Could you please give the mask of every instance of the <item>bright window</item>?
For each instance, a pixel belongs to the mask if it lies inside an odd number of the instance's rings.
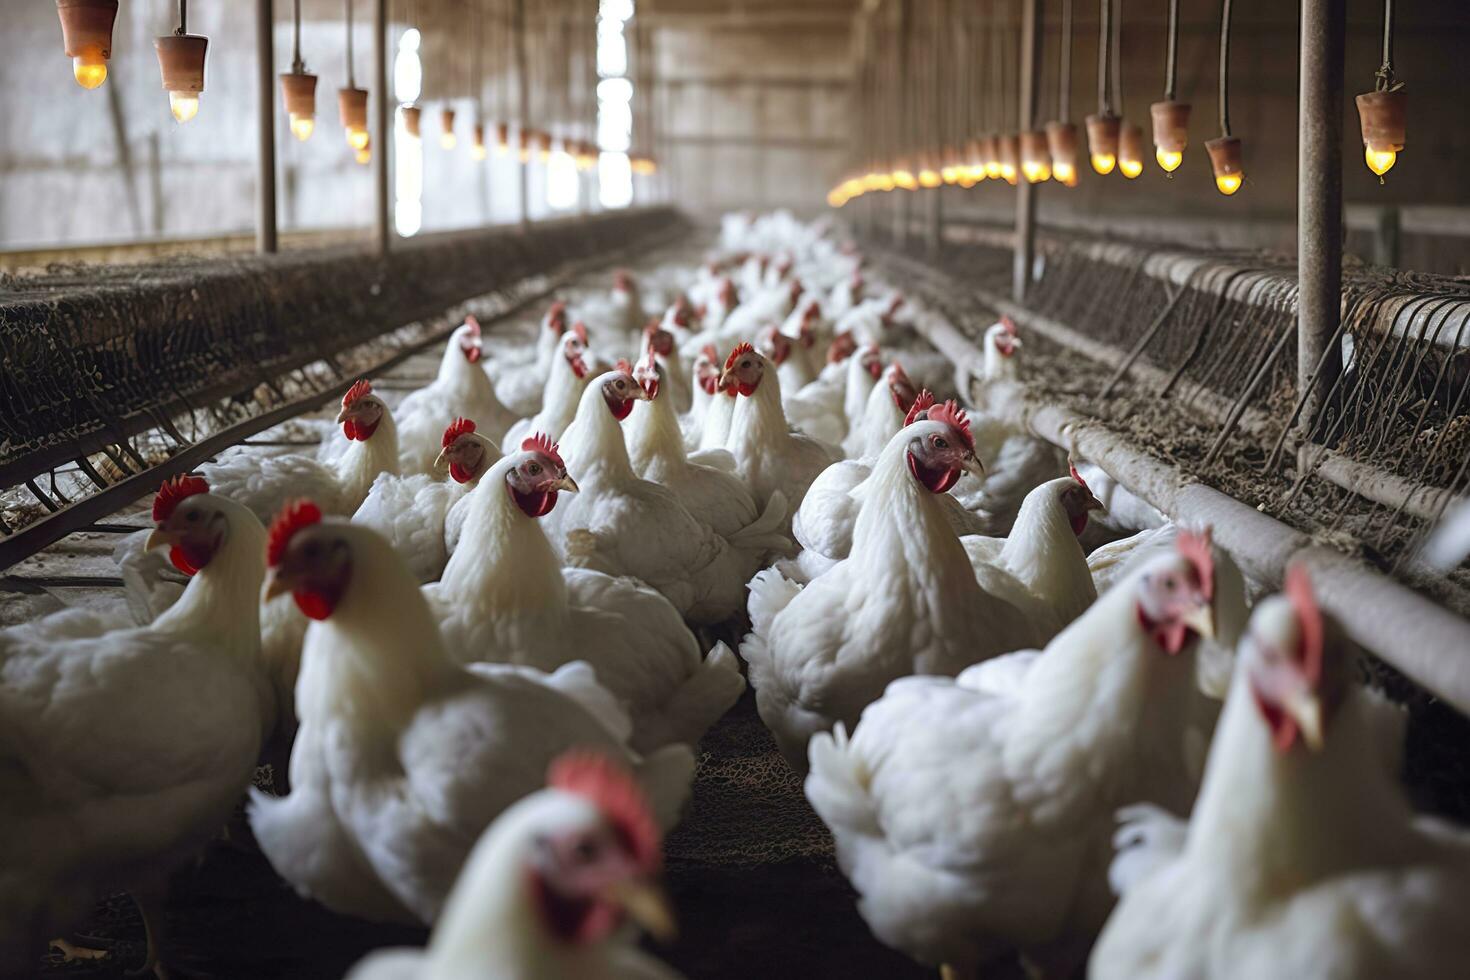
[[[421,139],[409,134],[399,112],[395,124],[394,142],[396,155],[395,178],[395,206],[394,221],[397,234],[409,238],[421,231],[423,219],[423,151]],[[421,38],[418,30],[410,27],[400,39],[394,65],[394,95],[399,104],[411,104],[420,96],[422,82],[422,65],[419,51]]]
[[[597,140],[601,151],[598,170],[600,203],[607,208],[627,207],[632,202],[632,176],[627,153],[631,146],[633,85],[627,77],[628,59],[625,24],[634,14],[634,0],[601,0],[597,33],[597,63],[601,80],[597,86],[598,104]]]

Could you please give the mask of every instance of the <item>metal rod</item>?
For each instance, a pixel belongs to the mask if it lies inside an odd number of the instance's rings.
[[[952,12],[950,0],[934,0],[929,5],[932,19],[931,40],[933,47],[931,55],[933,106],[930,120],[933,130],[926,151],[931,154],[943,151],[941,144],[941,123],[944,101],[944,89],[941,69],[944,63],[941,54],[945,24]],[[942,246],[943,236],[943,186],[927,190],[928,208],[926,227],[926,245],[931,257],[937,258]],[[937,162],[942,166],[942,159],[936,162],[932,156],[926,162],[931,165]]]
[[[278,251],[276,172],[273,25],[273,0],[256,0],[256,24],[258,87],[257,127],[258,131],[257,168],[257,250],[265,255]]]
[[[301,53],[300,39],[301,35],[301,13],[300,6],[301,0],[293,0],[293,54],[292,73],[304,73],[305,66]]]
[[[386,255],[390,251],[392,229],[390,224],[389,173],[391,141],[389,133],[388,36],[387,0],[374,0],[374,26],[373,49],[374,53],[375,127],[379,143],[373,156],[375,176],[375,227],[377,250],[380,255]]]
[[[1229,75],[1229,48],[1232,0],[1222,0],[1219,78],[1219,109],[1221,136],[1230,137],[1228,85]],[[1307,56],[1308,40],[1317,41],[1316,37],[1307,34],[1303,28],[1302,69],[1305,74]],[[1304,25],[1306,15],[1304,6],[1303,19]],[[1303,114],[1306,106],[1303,102]]]
[[[1175,101],[1177,92],[1177,60],[1179,17],[1179,0],[1169,0],[1167,35],[1166,75],[1164,96],[1166,101]]]
[[[1072,37],[1073,29],[1073,21],[1072,0],[1063,0],[1060,34],[1058,105],[1058,121],[1068,121],[1070,114]]]
[[[1337,334],[1340,316],[1343,227],[1342,194],[1342,134],[1346,0],[1302,0],[1298,188],[1299,268],[1298,389],[1304,401],[1299,423],[1304,434],[1311,434],[1326,404],[1326,396],[1342,369],[1340,345],[1329,342]]]
[[[907,131],[912,120],[910,109],[909,86],[910,37],[912,26],[912,0],[898,0],[898,19],[897,100],[899,107],[896,122],[896,152],[906,155],[912,150]],[[892,195],[895,199],[895,219],[894,234],[896,243],[901,249],[906,244],[909,236],[909,222],[912,192],[902,191]]]
[[[1098,61],[1098,95],[1100,115],[1110,115],[1111,105],[1109,98],[1109,84],[1111,53],[1111,0],[1100,0],[1100,15]]]
[[[1392,50],[1393,46],[1395,0],[1385,0],[1381,65],[1376,74],[1376,89],[1381,91],[1391,89],[1394,79],[1393,56]]]
[[[179,26],[176,33],[180,36],[188,34],[187,27],[187,0],[179,0],[178,6],[179,16]]]
[[[1043,0],[1022,0],[1020,76],[1018,116],[1021,128],[1028,129],[1033,127],[1037,108],[1041,60]],[[1016,225],[1012,293],[1017,303],[1024,300],[1030,282],[1035,250],[1037,193],[1039,187],[1023,177],[1017,182]]]
[[[353,15],[354,0],[345,0],[346,48],[346,55],[348,88],[356,88],[354,69]]]

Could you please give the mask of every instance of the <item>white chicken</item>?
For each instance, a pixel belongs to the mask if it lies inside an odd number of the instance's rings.
[[[678,974],[637,950],[623,925],[630,920],[660,938],[670,938],[674,919],[656,882],[661,863],[661,835],[643,792],[619,765],[593,753],[568,753],[553,763],[544,787],[511,806],[487,829],[467,859],[425,949],[384,949],[369,955],[348,973],[347,980],[447,980],[466,976],[523,980],[678,980]]]
[[[381,475],[375,482],[362,506],[352,515],[352,522],[378,531],[403,555],[416,579],[425,583],[439,578],[463,527],[463,508],[459,505],[483,473],[502,457],[496,444],[477,431],[477,424],[471,419],[459,418],[450,423],[443,432],[440,455],[434,461],[435,472],[448,468],[451,479],[447,481],[423,474],[405,476]]]
[[[359,380],[344,394],[337,420],[349,442],[348,448],[334,460],[325,463],[312,456],[297,454],[259,456],[246,448],[222,454],[216,463],[201,467],[201,473],[215,493],[249,508],[262,522],[269,521],[289,499],[309,494],[326,513],[348,517],[359,508],[380,473],[400,473],[398,438],[394,418],[384,402],[373,393],[369,381]]]
[[[784,497],[789,512],[782,530],[790,530],[790,518],[800,506],[809,486],[826,467],[842,457],[838,450],[791,429],[782,406],[780,380],[768,361],[746,342],[734,347],[726,362],[721,381],[733,379],[738,395],[726,445],[735,459],[739,475],[752,491],[760,507],[767,507],[777,492]]]
[[[783,405],[791,424],[813,438],[832,445],[841,445],[854,423],[861,418],[868,396],[880,377],[883,369],[879,348],[873,345],[859,351],[852,334],[840,334],[829,345],[827,365],[814,382],[797,392],[783,395]]]
[[[871,462],[878,456],[891,439],[906,423],[906,417],[918,396],[918,390],[913,385],[899,361],[895,360],[884,371],[880,382],[869,393],[862,415],[843,443],[843,449],[849,458]]]
[[[945,403],[897,434],[875,464],[865,505],[857,519],[850,556],[802,589],[770,568],[752,580],[749,607],[752,628],[739,649],[749,665],[759,712],[789,763],[804,772],[808,739],[840,722],[855,724],[864,707],[878,698],[889,681],[915,673],[952,675],[989,656],[1033,645],[1038,632],[1013,606],[982,591],[967,557],[936,499],[967,469],[978,467],[967,435],[964,414],[952,403]]]
[[[465,323],[450,336],[435,380],[407,395],[397,406],[393,414],[398,436],[400,471],[406,474],[426,474],[437,477],[433,465],[439,450],[439,440],[446,427],[458,417],[475,418],[481,434],[498,443],[517,418],[497,397],[494,385],[479,364],[482,354],[481,327],[474,317],[467,317]]]
[[[280,515],[269,530],[267,594],[291,593],[300,609],[314,620],[306,633],[296,697],[300,726],[290,757],[291,792],[283,798],[253,792],[248,812],[254,834],[273,866],[297,891],[341,912],[377,921],[434,922],[475,839],[505,808],[541,785],[549,762],[572,746],[596,748],[633,762],[625,747],[629,721],[584,663],[572,663],[550,675],[528,668],[494,665],[459,666],[446,654],[429,608],[407,568],[384,538],[367,528],[326,520],[310,501],[296,501]],[[664,827],[672,823],[688,791],[694,761],[686,746],[669,746],[635,765]]]
[[[662,595],[630,578],[616,578],[586,569],[562,568],[538,521],[555,507],[558,491],[576,490],[554,445],[540,435],[490,470],[483,488],[470,496],[465,534],[440,583],[425,589],[451,656],[462,662],[484,661],[520,664],[550,671],[579,658],[591,663],[601,684],[617,697],[633,720],[633,748],[648,751],[673,742],[695,743],[738,697],[745,687],[732,651],[718,643],[706,660],[676,609]]]
[[[613,285],[610,292],[599,296],[589,296],[583,299],[579,307],[581,318],[589,327],[593,343],[599,350],[622,351],[630,349],[646,321],[646,317],[638,284],[630,272],[624,268],[614,271]]]
[[[711,403],[719,389],[719,376],[721,372],[721,360],[714,345],[705,345],[693,360],[692,373],[691,407],[680,419],[680,426],[686,450],[698,451],[704,434],[705,422]],[[723,448],[723,437],[718,445]]]
[[[562,440],[563,454],[581,489],[572,502],[548,515],[548,532],[566,564],[590,568],[613,575],[634,575],[665,595],[688,621],[703,624],[723,623],[741,607],[745,583],[767,553],[790,547],[779,526],[756,522],[727,540],[687,511],[672,490],[637,477],[630,461],[619,423],[631,412],[635,401],[649,397],[628,372],[612,371],[595,378],[584,393],[576,419]],[[763,513],[784,516],[784,504]]]
[[[674,335],[660,326],[658,321],[649,321],[644,330],[639,355],[640,361],[652,351],[663,369],[665,395],[671,397],[676,414],[687,412],[692,408],[692,383],[683,361],[676,349]]]
[[[1033,975],[1071,977],[1112,906],[1106,880],[1114,808],[1126,801],[1145,800],[1184,813],[1193,799],[1215,709],[1193,684],[1196,637],[1213,633],[1213,553],[1206,538],[1184,535],[1176,551],[1156,556],[1128,582],[1101,599],[1040,652],[1025,651],[979,664],[954,679],[918,677],[899,679],[865,711],[850,740],[843,729],[812,738],[806,795],[834,835],[839,863],[860,895],[859,909],[879,939],[921,961],[967,976],[999,957],[1019,951]]]
[[[1258,604],[1241,645],[1234,680],[1210,750],[1198,801],[1187,825],[1156,822],[1151,808],[1126,808],[1114,878],[1124,891],[1091,956],[1090,975],[1098,980],[1191,977],[1199,980],[1408,977],[1449,980],[1465,974],[1465,909],[1470,902],[1470,834],[1435,819],[1415,816],[1398,782],[1397,765],[1372,764],[1402,745],[1400,711],[1354,681],[1357,648],[1334,620],[1319,609],[1306,570],[1296,565],[1288,570],[1285,593]],[[1138,874],[1118,876],[1122,863],[1131,864]]]
[[[735,461],[727,450],[704,450],[691,459],[685,451],[678,421],[664,388],[665,367],[649,354],[634,368],[633,377],[643,388],[648,400],[638,405],[624,425],[629,460],[637,476],[671,489],[691,515],[728,539],[759,520],[770,526],[778,526],[784,514],[762,515],[751,492],[735,473]]]
[[[553,359],[547,376],[544,397],[536,414],[518,421],[508,429],[503,440],[505,445],[514,446],[535,433],[544,433],[557,440],[572,422],[590,371],[590,361],[594,355],[588,349],[588,337],[585,324],[578,320],[558,341],[557,354]]]
[[[195,854],[224,825],[249,780],[277,710],[260,661],[259,599],[264,572],[265,529],[246,507],[212,493],[199,477],[181,477],[164,484],[154,499],[152,545],[168,545],[173,565],[192,576],[180,599],[148,626],[138,627],[91,611],[69,610],[0,632],[0,768],[6,789],[0,796],[0,972],[30,975],[46,942],[90,911],[93,901],[122,888],[138,896],[149,935],[147,970],[159,968],[161,903],[167,875]]]
[[[558,300],[553,302],[543,317],[532,347],[511,347],[486,360],[484,369],[494,382],[498,400],[517,415],[523,417],[535,414],[542,406],[544,391],[560,340],[568,329],[569,319],[566,301]]]

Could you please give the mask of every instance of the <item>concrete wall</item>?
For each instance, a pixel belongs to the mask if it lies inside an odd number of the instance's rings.
[[[844,22],[764,27],[755,19],[741,26],[722,22],[708,28],[686,23],[651,28],[656,66],[655,97],[660,149],[668,172],[673,200],[691,212],[706,214],[741,208],[786,207],[805,212],[816,211],[846,161],[848,124],[851,117],[849,29]]]

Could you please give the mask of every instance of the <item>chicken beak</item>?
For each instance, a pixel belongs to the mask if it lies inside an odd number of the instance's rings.
[[[336,424],[341,424],[353,416],[353,409],[344,406],[339,412],[335,420]]]
[[[151,551],[164,546],[171,546],[177,543],[178,536],[175,532],[167,530],[161,527],[156,527],[151,531],[144,544],[144,551]]]
[[[443,448],[436,457],[433,465],[435,470],[438,471],[445,469],[447,465],[448,448]]]
[[[1213,639],[1215,635],[1215,622],[1214,611],[1212,603],[1207,602],[1189,610],[1180,620],[1199,636],[1206,639]]]
[[[556,490],[575,493],[579,491],[579,488],[575,481],[568,475],[563,475],[553,486]]]
[[[613,884],[607,898],[619,907],[636,923],[656,939],[662,942],[671,942],[677,935],[677,927],[671,906],[665,893],[654,881],[627,880]]]
[[[652,397],[644,386],[640,383],[635,382],[634,387],[634,392],[633,399],[638,400],[652,401]]]
[[[1311,691],[1303,691],[1287,700],[1283,707],[1290,717],[1296,722],[1303,740],[1309,749],[1314,752],[1320,751],[1324,745],[1324,728],[1321,701]]]
[[[292,591],[292,584],[286,575],[278,570],[271,570],[268,574],[264,592],[264,601],[268,602],[279,596]]]
[[[1103,502],[1094,496],[1090,496],[1085,509],[1089,511],[1095,511],[1105,515],[1107,513],[1107,509]]]
[[[717,383],[717,390],[722,390],[726,387],[727,381],[733,380],[733,372],[725,370],[721,370],[718,376]]]
[[[978,479],[984,479],[986,474],[985,468],[980,458],[972,453],[966,456],[962,463],[962,469],[972,474]]]

